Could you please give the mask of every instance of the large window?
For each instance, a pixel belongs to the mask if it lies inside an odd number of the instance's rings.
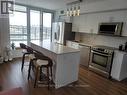
[[[10,39],[11,43],[14,43],[16,47],[19,47],[19,43],[22,43],[27,44],[31,41],[35,41],[34,42],[41,40],[41,41],[45,41],[50,42],[51,40],[51,27],[52,17],[52,13],[46,12],[40,11],[42,10],[36,10],[34,7],[34,10],[30,8],[28,10],[26,6],[15,5],[15,11],[13,15],[10,15],[9,20],[10,18]]]
[[[40,31],[41,33],[40,28],[40,11],[32,10],[30,10],[30,38],[32,42],[35,42],[41,40],[40,37],[40,33],[41,35]]]
[[[43,41],[50,42],[51,40],[51,26],[52,18],[52,14],[50,13],[45,13],[44,11],[43,16]]]
[[[16,8],[16,10],[12,16],[11,14],[9,20],[10,18],[10,39],[11,43],[15,43],[16,46],[19,46],[19,43],[23,43],[27,44],[27,18],[26,7],[16,6],[15,10]],[[20,11],[18,11],[18,8],[20,8]]]

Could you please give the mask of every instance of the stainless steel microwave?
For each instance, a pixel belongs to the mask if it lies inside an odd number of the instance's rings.
[[[104,23],[100,23],[99,25],[98,34],[105,35],[117,36],[121,36],[123,24],[123,22],[106,22]]]

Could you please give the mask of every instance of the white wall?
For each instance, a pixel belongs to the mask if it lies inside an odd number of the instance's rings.
[[[81,13],[93,12],[98,11],[110,10],[119,9],[127,8],[127,0],[87,0],[89,1],[84,1],[81,5]]]

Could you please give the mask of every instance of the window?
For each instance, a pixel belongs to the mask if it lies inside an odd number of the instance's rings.
[[[41,40],[40,37],[40,11],[32,10],[30,10],[30,38],[32,42],[35,42]],[[36,21],[35,19],[36,17]]]
[[[50,42],[51,40],[51,28],[52,18],[52,14],[50,13],[45,13],[44,11],[43,16],[43,41]]]
[[[9,16],[10,22],[10,39],[11,43],[14,43],[16,47],[19,47],[19,43],[22,43],[27,44],[31,41],[35,41],[34,42],[41,40],[41,41],[45,41],[50,42],[51,40],[51,27],[52,17],[52,13],[42,12],[41,9],[37,10],[35,9],[37,8],[28,8],[28,10],[26,6],[16,5],[15,6],[14,10],[15,8],[14,14]]]
[[[26,7],[22,6],[18,6],[20,7],[16,6],[14,14],[9,16],[10,22],[10,39],[11,43],[14,43],[15,45],[15,46],[19,47],[19,43],[23,43],[27,44],[27,18]],[[21,8],[20,9],[20,10],[17,9]]]

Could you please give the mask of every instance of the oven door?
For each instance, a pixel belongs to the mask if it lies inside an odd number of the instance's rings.
[[[108,72],[110,72],[110,69],[112,61],[112,55],[108,54],[100,53],[96,51],[93,51],[92,49],[91,54],[91,58],[90,62],[91,60],[90,65],[101,70]]]

